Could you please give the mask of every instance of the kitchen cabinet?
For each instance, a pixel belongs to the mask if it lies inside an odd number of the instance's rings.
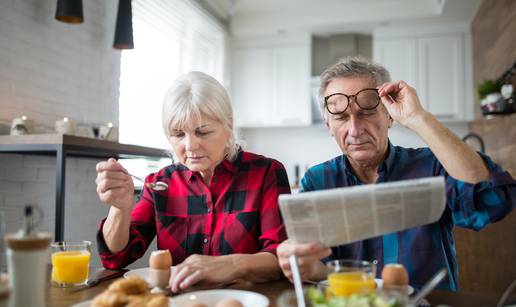
[[[373,56],[375,61],[381,63],[390,71],[392,80],[404,80],[416,89],[424,108],[433,114],[441,120],[460,121],[465,121],[473,118],[473,109],[474,105],[473,96],[471,53],[471,41],[468,27],[458,25],[447,27],[425,27],[408,29],[383,29],[375,31],[373,38]]]
[[[400,38],[398,39],[379,39],[374,42],[374,60],[380,63],[390,72],[392,80],[403,80],[412,86],[418,88],[417,71],[417,44],[414,39]]]
[[[421,100],[425,102],[426,109],[436,116],[444,117],[448,116],[455,117],[461,117],[465,103],[464,96],[465,87],[464,80],[464,49],[463,37],[458,34],[433,37],[423,37],[418,39],[419,61],[418,65],[419,95]],[[473,101],[469,101],[469,105],[473,105]]]
[[[311,58],[310,39],[308,35],[307,39],[297,40],[265,39],[261,38],[256,40],[250,39],[233,42],[231,68],[231,91],[234,110],[235,124],[238,127],[306,126],[311,124],[310,87],[310,78]]]

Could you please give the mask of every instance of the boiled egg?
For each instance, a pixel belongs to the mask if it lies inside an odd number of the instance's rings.
[[[244,307],[242,303],[235,299],[231,298],[227,299],[220,301],[214,306],[217,307]]]
[[[149,264],[150,268],[160,270],[169,270],[172,265],[172,258],[170,253],[169,250],[160,250],[156,251],[153,251],[150,256],[149,260]]]
[[[398,287],[403,286],[407,286],[409,282],[408,272],[402,264],[386,264],[383,269],[381,275],[383,282],[383,287],[395,286]]]

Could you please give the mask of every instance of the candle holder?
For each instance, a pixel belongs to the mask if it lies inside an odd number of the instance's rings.
[[[103,125],[99,127],[98,139],[99,138],[100,139],[117,142],[118,140],[118,128],[114,127],[112,123],[108,123],[107,125]]]
[[[55,123],[55,129],[56,133],[61,134],[75,135],[74,134],[76,129],[75,124],[73,121],[66,117],[65,117],[61,120],[57,120]]]
[[[15,118],[12,120],[10,132],[11,135],[22,135],[29,134],[33,133],[33,124],[32,120],[30,120],[25,116],[20,117],[22,118]]]

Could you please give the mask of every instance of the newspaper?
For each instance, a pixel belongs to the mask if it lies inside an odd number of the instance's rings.
[[[445,185],[444,176],[366,185],[302,193],[293,195],[280,195],[279,204],[289,239],[298,243],[318,241],[323,243],[327,246],[337,246],[411,228],[437,221],[441,216],[445,207]]]

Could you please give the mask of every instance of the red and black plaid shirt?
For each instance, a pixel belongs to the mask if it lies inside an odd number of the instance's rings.
[[[236,253],[246,253],[269,252],[275,254],[277,245],[287,238],[278,206],[278,194],[290,193],[287,175],[282,164],[275,160],[251,153],[241,151],[234,163],[226,160],[216,167],[210,188],[203,182],[200,174],[191,171],[181,164],[173,164],[146,178],[147,182],[164,181],[171,187],[165,191],[152,191],[145,187],[136,205],[132,212],[129,243],[124,249],[116,253],[111,253],[106,245],[101,231],[105,220],[101,222],[97,238],[99,252],[104,267],[110,269],[122,268],[143,256],[147,248],[157,233],[157,249],[169,249],[172,254],[174,264],[179,264],[190,254],[221,255]]]

